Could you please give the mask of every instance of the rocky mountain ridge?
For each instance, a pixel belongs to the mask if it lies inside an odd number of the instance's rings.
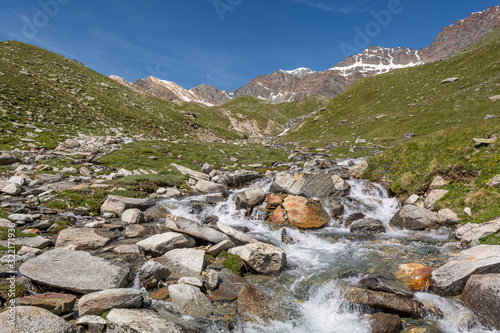
[[[359,54],[352,55],[328,70],[316,72],[308,68],[299,68],[292,71],[278,70],[268,75],[261,75],[232,93],[220,90],[212,86],[203,84],[190,90],[185,89],[171,82],[161,80],[151,77],[147,79],[139,80],[133,84],[157,97],[168,100],[177,100],[199,103],[208,106],[219,106],[239,97],[247,95],[259,98],[274,103],[290,102],[302,99],[313,94],[317,94],[330,98],[334,98],[346,90],[351,84],[360,79],[384,73],[396,69],[437,61],[452,55],[468,47],[486,36],[500,26],[500,6],[496,6],[481,12],[474,13],[463,20],[459,20],[453,25],[445,27],[430,46],[417,50],[403,47],[387,48],[376,46],[371,46]]]

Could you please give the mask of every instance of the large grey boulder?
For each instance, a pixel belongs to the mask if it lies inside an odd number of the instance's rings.
[[[166,232],[166,233],[155,235],[141,241],[136,244],[140,248],[147,254],[157,257],[162,255],[171,250],[178,248],[189,248],[193,247],[197,244],[194,239],[186,235],[178,233],[172,232]]]
[[[435,208],[436,203],[449,193],[449,191],[447,190],[437,189],[431,191],[426,198],[424,204],[424,208],[426,208],[432,210]]]
[[[183,314],[195,317],[202,318],[208,315],[212,310],[212,305],[209,299],[201,292],[199,288],[189,284],[176,284],[168,287],[168,290],[175,308],[177,311]]]
[[[56,243],[56,248],[70,248],[73,250],[88,250],[99,249],[107,245],[112,239],[117,239],[116,235],[107,230],[90,228],[69,228],[61,231],[58,236]]]
[[[170,270],[173,277],[181,277],[185,276],[198,277],[200,276],[204,265],[205,255],[205,251],[201,250],[193,249],[176,249],[169,251],[162,256],[155,259],[158,262]]]
[[[439,221],[436,215],[432,212],[424,208],[416,206],[411,205],[407,205],[400,210],[395,215],[390,221],[391,225],[402,229],[415,230],[422,230],[426,228],[434,225],[438,223]]]
[[[22,275],[40,284],[84,294],[107,289],[126,287],[130,280],[130,268],[125,263],[112,261],[93,256],[89,253],[84,251],[73,251],[66,249],[56,249],[46,252],[35,258],[23,263],[19,269]]]
[[[347,195],[350,191],[350,185],[345,182],[342,178],[336,175],[307,173],[302,173],[292,174],[284,172],[277,174],[273,183],[270,188],[270,192],[275,193],[283,193],[312,198],[341,197]]]
[[[433,291],[442,296],[455,296],[460,294],[463,290],[468,280],[471,275],[480,274],[500,273],[500,245],[480,245],[475,247],[462,251],[446,264],[433,271],[431,278],[431,284]]]
[[[500,304],[500,274],[487,274],[483,275],[472,275],[467,282],[462,294],[462,299],[467,306],[477,315],[482,324],[492,329],[500,330],[500,318],[499,314]]]
[[[121,216],[125,210],[135,208],[143,211],[155,205],[155,201],[148,199],[131,198],[113,195],[109,195],[106,200],[100,208],[102,213],[107,212],[111,212]]]
[[[167,278],[171,274],[170,270],[155,260],[151,259],[144,264],[140,267],[138,273],[140,282],[148,289],[157,286],[158,282]]]
[[[133,209],[128,209],[123,212],[121,218],[122,221],[127,223],[134,224],[144,223],[145,222],[145,218],[144,213],[140,210],[136,208],[131,208]]]
[[[222,232],[240,244],[259,243],[259,241],[258,240],[235,229],[230,226],[227,225],[220,222],[217,222],[216,227]]]
[[[458,239],[466,242],[470,242],[474,240],[479,240],[492,234],[500,230],[500,218],[481,224],[469,223],[462,226],[455,231],[455,234]]]
[[[217,193],[219,193],[223,191],[228,189],[229,188],[225,185],[220,184],[205,180],[202,179],[197,181],[196,185],[194,186],[194,190],[204,194]]]
[[[266,196],[266,194],[259,186],[253,185],[248,188],[236,196],[236,204],[240,206],[242,208],[250,208],[256,205],[262,201]]]
[[[200,331],[188,329],[161,316],[152,310],[142,309],[112,309],[106,318],[107,324],[107,328],[106,333],[175,333],[195,333]]]
[[[137,289],[127,288],[120,288],[118,289],[112,289],[104,290],[84,295],[78,302],[78,308],[79,316],[92,315],[100,315],[114,308],[137,308],[141,307],[143,300],[143,295],[141,291]]]
[[[238,255],[253,269],[260,274],[269,275],[278,275],[287,265],[286,254],[281,248],[273,245],[262,243],[253,243],[248,245],[233,248],[229,250],[229,253]]]
[[[380,220],[370,218],[366,218],[355,222],[350,226],[350,230],[352,233],[368,235],[369,235],[387,232],[383,224]]]
[[[15,308],[15,315],[13,319],[13,326],[9,315],[10,311],[6,311],[0,314],[0,332],[5,333],[75,333],[76,331],[75,327],[66,322],[64,319],[43,308],[28,306],[19,306]]]
[[[229,240],[228,236],[221,232],[191,220],[182,217],[171,215],[170,214],[166,216],[165,227],[170,230],[184,233],[196,238],[202,239],[210,242],[216,244],[224,240]]]

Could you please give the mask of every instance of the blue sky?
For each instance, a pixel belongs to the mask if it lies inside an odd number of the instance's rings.
[[[361,49],[372,44],[388,47],[404,46],[414,48],[427,47],[444,27],[466,17],[472,12],[481,11],[499,4],[498,0],[441,0],[437,1],[415,0],[215,0],[30,0],[0,0],[0,40],[14,39],[40,46],[81,62],[104,75],[118,75],[132,82],[151,75],[175,82],[189,89],[202,83],[210,84],[222,89],[235,90],[261,74],[269,74],[278,69],[290,70],[300,67],[308,67],[318,71],[327,69],[344,59],[347,53]],[[363,38],[359,36],[359,30],[367,35]]]

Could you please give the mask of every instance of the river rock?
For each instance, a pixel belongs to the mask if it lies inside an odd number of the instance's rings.
[[[247,282],[246,279],[239,275],[224,267],[219,273],[219,278],[221,282],[218,289],[228,291],[234,293],[239,294]]]
[[[147,220],[153,221],[158,220],[165,219],[165,218],[170,212],[166,207],[160,206],[153,206],[145,211],[144,214]]]
[[[155,235],[143,240],[135,244],[147,254],[156,257],[160,256],[171,250],[179,248],[189,248],[193,247],[197,244],[194,239],[186,235],[178,233],[172,232],[166,232],[166,233]]]
[[[157,286],[158,282],[164,280],[170,276],[170,270],[155,260],[151,259],[140,267],[138,273],[140,282],[148,289],[153,288]]]
[[[197,181],[195,187],[194,185],[194,190],[195,190],[203,194],[219,193],[223,191],[228,189],[228,187],[224,185],[205,180],[201,179]]]
[[[22,163],[22,161],[18,158],[14,156],[6,154],[1,154],[0,157],[0,165],[10,165],[16,163]]]
[[[144,223],[145,221],[144,213],[140,210],[135,208],[131,209],[128,209],[123,212],[121,218],[122,221],[128,223],[133,224],[137,224]]]
[[[250,208],[256,205],[262,201],[266,196],[266,194],[259,186],[253,185],[237,195],[236,198],[236,204],[240,206],[242,208]]]
[[[70,228],[60,231],[55,246],[57,248],[70,248],[74,250],[88,250],[99,249],[107,245],[112,239],[117,239],[116,235],[107,230],[90,228]]]
[[[6,183],[0,187],[0,192],[13,196],[17,196],[21,194],[23,191],[22,187],[19,184],[8,182]]]
[[[219,230],[241,245],[253,243],[258,243],[260,242],[256,239],[237,230],[227,225],[217,221],[216,225]]]
[[[231,240],[227,240],[220,242],[212,246],[208,249],[207,253],[215,257],[221,252],[227,250],[236,246]]]
[[[413,297],[413,292],[400,281],[392,275],[382,274],[372,274],[367,277],[361,280],[360,284],[372,290],[386,292],[406,297]]]
[[[470,242],[474,240],[479,240],[490,235],[499,231],[500,229],[500,218],[484,223],[480,224],[470,223],[464,225],[457,229],[455,232],[456,237],[461,241]]]
[[[93,256],[89,253],[84,251],[73,251],[66,249],[55,249],[47,252],[22,264],[20,268],[21,274],[34,281],[40,284],[84,294],[106,289],[117,288],[121,288],[127,286],[130,280],[130,268],[124,263],[116,261],[112,261]]]
[[[433,271],[430,267],[417,263],[411,263],[407,264],[402,264],[398,266],[398,270],[394,275],[405,284],[410,290],[415,291],[426,291],[429,289],[431,282],[431,275]]]
[[[238,312],[242,315],[244,320],[247,321],[261,323],[261,321],[265,323],[269,323],[273,320],[277,319],[279,306],[274,302],[271,297],[267,297],[254,286],[248,283],[246,283],[242,289],[238,296],[237,303]]]
[[[57,315],[65,314],[72,311],[76,301],[77,297],[73,295],[50,292],[47,293],[23,297],[17,298],[17,302],[18,306],[33,306],[43,308]]]
[[[187,284],[176,284],[168,287],[169,293],[172,299],[175,309],[179,312],[183,314],[199,318],[205,317],[212,312],[212,305],[210,301],[200,290],[200,288]]]
[[[349,173],[351,177],[358,179],[362,177],[363,173],[365,172],[368,167],[368,163],[365,161],[363,161],[353,166],[349,169]]]
[[[201,250],[193,249],[175,249],[165,253],[164,255],[155,259],[157,261],[161,264],[166,267],[170,270],[173,277],[180,277],[187,276],[200,277],[204,265],[205,255],[205,251]]]
[[[209,227],[188,219],[178,216],[171,215],[167,215],[166,218],[165,226],[170,230],[184,233],[196,238],[198,238],[216,244],[224,240],[229,240],[229,237],[223,233]]]
[[[347,195],[350,190],[350,186],[340,177],[336,175],[305,173],[292,174],[283,172],[278,174],[277,174],[273,183],[270,188],[270,192],[277,193],[283,193],[311,198],[341,197]]]
[[[301,196],[293,196],[291,195],[286,197],[282,205],[287,217],[287,223],[294,225],[302,229],[318,229],[327,225],[331,218],[322,206],[318,201],[311,200]]]
[[[200,333],[202,332],[194,329],[188,329],[161,316],[152,310],[144,309],[112,309],[106,318],[107,326],[106,333],[166,333]]]
[[[393,294],[354,287],[350,287],[346,291],[344,295],[345,298],[352,303],[365,305],[381,309],[392,311],[399,313],[416,317],[420,316],[424,310],[424,305],[418,300]]]
[[[123,232],[124,237],[129,238],[134,238],[138,237],[145,236],[151,233],[149,228],[146,227],[142,225],[135,224],[127,226]]]
[[[382,312],[378,312],[370,317],[371,333],[397,333],[401,331],[402,325],[402,319],[397,315],[384,313]]]
[[[460,294],[463,290],[470,276],[476,274],[500,273],[500,245],[480,245],[461,252],[444,265],[435,270],[432,274],[431,279],[431,284],[433,291],[442,296],[455,296]]]
[[[143,296],[141,291],[137,289],[127,288],[123,288],[119,289],[109,289],[87,294],[80,299],[78,303],[79,316],[92,315],[101,315],[105,312],[115,308],[139,308],[142,304],[143,300]]]
[[[500,308],[500,274],[487,274],[483,275],[472,275],[467,282],[462,294],[462,299],[467,306],[477,315],[482,324],[492,329],[500,330],[500,317],[498,311]]]
[[[454,225],[459,223],[460,221],[457,214],[450,209],[440,209],[437,214],[438,222],[441,224],[450,225]]]
[[[412,205],[408,205],[403,207],[400,211],[396,213],[394,217],[390,220],[390,224],[394,226],[402,229],[415,230],[422,230],[426,228],[434,225],[438,223],[438,219],[436,215],[430,211],[424,208]]]
[[[387,232],[383,224],[380,220],[370,218],[366,218],[359,221],[355,222],[350,226],[350,230],[352,233],[361,234],[369,234],[369,235]]]
[[[336,217],[340,217],[344,212],[344,207],[337,199],[333,198],[326,198],[321,200],[321,202],[323,206],[327,212],[330,212],[331,216]]]
[[[424,204],[424,208],[432,210],[435,208],[436,203],[449,193],[449,191],[447,190],[443,190],[437,189],[431,191],[426,198]]]
[[[221,280],[218,272],[212,269],[208,271],[208,272],[203,278],[203,282],[205,287],[208,291],[212,291],[216,289],[222,281]]]
[[[6,311],[0,314],[0,328],[2,333],[46,333],[50,332],[65,333],[75,333],[76,331],[75,327],[66,322],[64,319],[43,308],[30,306],[20,306],[15,309],[14,325],[12,325],[9,316],[9,311]]]
[[[125,197],[113,195],[109,195],[106,200],[100,208],[102,213],[107,212],[115,213],[120,217],[125,210],[134,208],[139,209],[143,211],[155,205],[155,201],[148,199],[142,199]]]
[[[238,170],[233,174],[225,175],[221,176],[220,182],[227,185],[231,188],[239,188],[258,178],[262,178],[262,174],[256,171]]]
[[[260,274],[269,275],[277,275],[285,268],[287,263],[286,258],[286,253],[280,248],[273,245],[261,243],[255,243],[233,248],[229,250],[229,253],[238,255],[253,269]]]

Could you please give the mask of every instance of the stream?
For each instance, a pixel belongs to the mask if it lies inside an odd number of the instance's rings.
[[[273,230],[272,226],[263,221],[262,211],[265,203],[249,217],[245,217],[245,210],[236,210],[235,195],[245,189],[236,190],[226,201],[213,206],[204,204],[204,196],[187,197],[180,200],[172,199],[162,201],[160,205],[167,207],[172,214],[198,221],[206,215],[216,215],[221,222],[240,230],[260,240],[280,247],[286,252],[288,264],[287,269],[277,277],[247,276],[248,280],[277,301],[285,317],[283,321],[275,321],[268,325],[243,322],[239,322],[236,332],[281,332],[285,333],[334,332],[338,333],[371,332],[369,318],[372,313],[367,307],[353,305],[342,298],[342,284],[356,285],[360,279],[371,273],[396,273],[399,264],[420,263],[435,269],[444,264],[462,248],[455,240],[450,229],[437,229],[430,232],[399,230],[389,227],[390,218],[401,208],[401,203],[395,198],[389,197],[386,190],[379,185],[362,180],[349,180],[352,194],[338,200],[346,207],[342,218],[332,219],[326,228],[313,231],[303,231],[286,227]],[[484,328],[458,298],[444,298],[428,292],[418,292],[415,296],[429,308],[437,308],[436,314],[427,310],[421,319],[404,319],[404,329],[417,328],[413,332],[493,332]],[[363,213],[366,217],[380,219],[388,232],[369,237],[352,234],[342,221],[352,213]],[[265,179],[255,183],[267,192],[273,180]],[[282,240],[283,228],[289,239],[285,244]],[[202,211],[192,209],[194,205],[205,207]],[[221,332],[215,325],[210,332]]]

